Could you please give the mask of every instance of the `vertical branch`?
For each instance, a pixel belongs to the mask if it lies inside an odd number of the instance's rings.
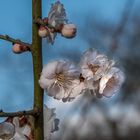
[[[32,47],[31,49],[33,58],[33,62],[34,78],[34,108],[38,108],[40,112],[40,114],[39,116],[35,118],[35,122],[34,127],[35,125],[34,134],[35,140],[43,140],[44,134],[43,135],[44,130],[43,125],[43,91],[40,87],[38,83],[39,77],[40,79],[40,75],[42,68],[42,46],[41,39],[38,35],[38,26],[37,24],[33,22],[34,20],[35,19],[39,17],[41,18],[41,0],[32,0],[32,31]]]

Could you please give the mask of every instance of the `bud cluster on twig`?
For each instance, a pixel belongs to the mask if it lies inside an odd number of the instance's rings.
[[[58,32],[59,33],[64,37],[67,38],[71,38],[75,37],[76,33],[77,30],[75,25],[73,24],[69,24],[67,19],[66,16],[65,10],[63,6],[64,5],[59,2],[55,2],[57,3],[53,4],[48,15],[48,17],[46,17],[43,19],[37,18],[39,19],[34,20],[34,22],[40,25],[39,31],[38,32],[39,36],[43,38],[47,38],[48,42],[52,43],[53,45],[54,41],[55,38]]]

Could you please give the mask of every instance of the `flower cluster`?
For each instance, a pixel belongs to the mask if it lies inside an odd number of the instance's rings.
[[[89,90],[93,92],[99,97],[106,96],[106,97],[110,97],[119,90],[124,80],[124,75],[122,71],[114,66],[115,64],[114,60],[109,60],[106,55],[98,54],[96,50],[92,49],[88,49],[83,55],[80,63],[77,68],[72,62],[71,62],[67,60],[58,60],[49,62],[43,69],[39,81],[40,86],[44,89],[47,90],[49,96],[51,96],[58,100],[62,99],[62,101],[70,101],[80,94],[85,92],[85,91]]]
[[[83,55],[80,63],[81,71],[82,75],[85,79],[86,84],[88,89],[93,90],[93,92],[98,96],[99,94],[99,97],[103,95],[103,96],[110,97],[119,90],[121,86],[124,81],[124,74],[119,68],[115,67],[115,63],[114,60],[109,60],[106,55],[100,54],[95,50],[93,49],[88,49]]]
[[[34,128],[33,121],[33,117],[29,116],[22,116],[20,117],[8,117],[4,122],[0,123],[0,140],[2,139],[3,140],[34,140],[33,134]],[[58,130],[58,128],[59,120],[55,118],[56,116],[57,115],[53,112],[55,111],[54,109],[50,109],[46,106],[44,106],[44,140],[50,140],[51,134],[53,132],[57,130]]]
[[[68,21],[66,17],[66,14],[63,4],[62,4],[58,1],[53,4],[52,5],[48,15],[48,17],[47,17],[42,20],[44,23],[50,25],[48,26],[43,26],[41,25],[38,32],[39,36],[43,38],[47,38],[48,42],[52,43],[53,45],[54,41],[54,40],[57,34],[57,32],[61,33],[62,36],[66,38],[71,38],[75,37],[76,33],[76,26],[73,24],[68,24]],[[51,25],[51,29],[50,27]]]
[[[1,129],[0,138],[3,139],[17,140],[21,139],[19,140],[33,140],[33,137],[31,125],[28,120],[26,116],[21,116],[23,117],[16,117],[12,118],[10,117],[6,119],[6,121],[1,123],[0,125]]]

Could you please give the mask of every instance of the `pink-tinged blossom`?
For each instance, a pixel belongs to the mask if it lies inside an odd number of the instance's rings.
[[[20,54],[21,53],[29,50],[29,48],[30,47],[19,44],[15,43],[12,47],[12,51],[17,54]]]
[[[64,24],[61,30],[61,33],[63,37],[67,38],[71,38],[75,37],[76,33],[76,26],[73,24]]]
[[[42,88],[47,90],[49,96],[53,96],[54,98],[59,100],[62,99],[63,101],[67,101],[71,98],[74,98],[80,94],[85,87],[81,86],[81,82],[79,76],[80,78],[80,73],[78,69],[76,68],[74,64],[69,61],[65,60],[57,60],[59,61],[54,61],[50,62],[43,68],[39,82],[39,83]],[[79,89],[78,87],[79,85]]]
[[[113,67],[108,71],[107,72],[100,80],[99,85],[99,94],[100,94],[107,97],[111,97],[114,93],[118,92],[121,86],[124,81],[125,77],[123,72],[119,69],[115,67]]]
[[[49,32],[46,27],[42,26],[41,25],[38,31],[38,35],[43,38],[47,37],[49,33],[47,32]]]

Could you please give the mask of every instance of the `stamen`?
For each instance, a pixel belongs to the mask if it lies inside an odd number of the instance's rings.
[[[99,65],[95,65],[89,64],[89,66],[88,64],[89,70],[90,68],[94,75],[96,73],[100,66]]]
[[[63,88],[67,89],[69,85],[70,86],[72,84],[71,80],[73,79],[69,77],[64,75],[63,73],[59,73],[57,74],[56,75],[55,79],[56,77],[56,81],[59,86],[63,86]]]
[[[115,86],[116,82],[115,78],[114,77],[114,76],[110,78],[107,83],[107,87],[109,88],[113,88]]]

